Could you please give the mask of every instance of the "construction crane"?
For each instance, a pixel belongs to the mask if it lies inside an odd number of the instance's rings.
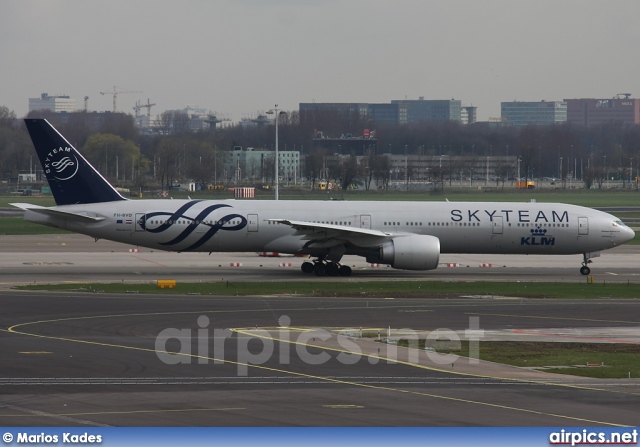
[[[140,104],[140,101],[138,100],[133,108],[135,112],[135,118],[139,118],[139,111],[143,108],[147,108],[147,117],[150,118],[150,113],[151,107],[157,105],[154,103],[150,103],[150,99],[148,97],[147,104]]]
[[[117,96],[118,94],[129,93],[143,93],[140,91],[136,91],[120,90],[115,86],[114,85],[112,93],[111,91],[100,92],[101,95],[112,95],[113,97],[113,113],[116,113],[117,109],[116,104],[117,100]]]

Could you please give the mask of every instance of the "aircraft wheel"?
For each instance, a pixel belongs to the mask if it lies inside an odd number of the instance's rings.
[[[327,270],[323,262],[316,262],[314,266],[314,273],[318,276],[325,276],[327,272]]]
[[[339,274],[340,276],[344,276],[346,277],[351,275],[352,271],[352,270],[349,266],[345,265],[341,265],[339,269]]]
[[[326,274],[328,276],[337,276],[339,272],[339,267],[336,263],[332,262],[328,262],[325,264]]]
[[[302,272],[305,273],[313,273],[314,271],[314,264],[311,262],[306,261],[302,263],[301,268]]]
[[[590,274],[590,268],[586,266],[582,266],[580,269],[580,273],[585,276]]]

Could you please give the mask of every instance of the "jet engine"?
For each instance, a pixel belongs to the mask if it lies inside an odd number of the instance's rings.
[[[436,269],[438,265],[440,252],[440,243],[437,237],[426,235],[417,235],[397,236],[390,241],[385,243],[379,250],[379,255],[367,258],[367,262],[377,262],[386,264],[390,264],[393,268],[409,270],[429,270]]]

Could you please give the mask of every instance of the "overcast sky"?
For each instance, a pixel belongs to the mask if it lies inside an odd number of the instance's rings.
[[[156,102],[153,113],[195,105],[223,114],[236,121],[277,105],[286,110],[296,110],[300,102],[352,102],[387,103],[394,99],[460,99],[463,105],[477,105],[480,120],[500,116],[500,101],[548,101],[582,97],[608,98],[624,92],[640,98],[640,0],[435,0],[0,0],[0,103],[22,116],[28,112],[28,98],[43,94],[72,96],[82,108],[84,95],[89,96],[89,111],[112,110],[112,96],[99,93],[117,88],[143,92],[118,95],[118,110],[131,113],[136,100]]]

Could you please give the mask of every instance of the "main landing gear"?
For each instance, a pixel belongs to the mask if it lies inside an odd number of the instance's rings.
[[[312,261],[306,261],[300,266],[303,273],[314,273],[318,276],[351,276],[352,270],[349,266],[340,264],[336,262],[326,261],[320,259]]]
[[[582,266],[580,269],[580,273],[585,276],[590,274],[591,270],[588,266],[588,264],[592,263],[591,259],[589,258],[587,253],[583,253],[583,259]]]

